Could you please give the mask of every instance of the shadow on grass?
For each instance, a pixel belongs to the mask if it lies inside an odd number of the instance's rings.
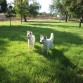
[[[1,66],[0,67],[0,83],[11,83],[10,80],[9,73],[6,69]]]
[[[27,74],[25,73],[21,73],[23,74],[19,75],[20,73],[15,74],[15,77],[14,75],[14,71],[11,75],[9,71],[7,71],[7,69],[1,66],[0,67],[0,83],[29,83],[27,82],[32,83],[30,81],[31,77]]]
[[[43,21],[45,20],[38,21],[30,21],[30,20],[27,22],[37,23],[35,24],[40,23],[64,23],[64,21]]]
[[[34,47],[36,48],[35,52],[39,53],[39,54],[44,56],[45,57],[51,62],[52,66],[50,67],[53,67],[55,70],[56,71],[52,73],[54,73],[50,78],[47,83],[50,83],[48,82],[53,83],[82,83],[83,81],[83,79],[82,74],[78,73],[80,71],[83,71],[83,70],[78,69],[77,66],[72,63],[71,60],[68,59],[64,54],[62,50],[53,49],[50,51],[52,51],[51,55],[49,52],[49,55],[46,55],[46,53],[41,51],[41,47],[37,46]],[[80,72],[82,73],[83,73],[83,72]]]
[[[63,54],[63,51],[60,51],[56,49],[52,49],[52,55],[53,57],[51,58],[55,58],[58,59],[63,67],[65,68],[69,67],[73,69],[76,67],[67,57]]]
[[[26,34],[27,30],[32,31],[36,37],[36,40],[39,44],[40,34],[44,34],[45,35],[49,38],[50,37],[50,33],[53,32],[55,36],[55,41],[53,41],[57,44],[62,44],[63,42],[66,43],[74,44],[79,45],[83,44],[83,39],[76,35],[72,33],[63,31],[64,32],[60,31],[62,32],[55,30],[54,30],[50,28],[51,29],[47,28],[36,27],[34,26],[35,27],[27,26],[14,26],[10,27],[6,26],[0,26],[0,38],[5,39],[7,38],[12,41],[26,41]]]
[[[62,22],[58,22],[52,21],[53,22],[49,21],[29,21],[32,22],[31,25],[36,26],[41,26],[39,27],[43,26],[48,27],[52,27],[65,28],[71,28],[69,27],[74,28],[79,27],[79,23],[77,22],[72,22],[72,26],[71,23],[69,22],[65,23],[66,22],[60,21]],[[74,24],[77,23],[77,25]],[[67,24],[69,23],[70,23],[71,24]]]
[[[38,54],[42,55],[50,60],[53,60],[58,59],[63,67],[65,68],[69,67],[73,69],[77,68],[75,67],[77,66],[73,64],[63,53],[64,52],[56,49],[52,49],[51,51],[52,51],[51,55],[50,52],[47,56],[46,53],[43,51],[42,53],[41,49],[42,51],[41,47],[37,46],[34,47],[36,48],[35,52],[40,53]]]
[[[75,28],[79,26],[79,23],[78,26],[75,26],[75,25],[71,26],[71,25],[67,25],[67,24],[66,25],[59,25],[59,24],[57,26],[56,23],[54,25],[53,24],[45,24],[45,23],[43,24],[43,23],[38,23],[38,24],[30,24],[34,26],[47,26],[47,27],[58,27],[61,28],[62,26],[63,28],[69,28],[72,27],[72,28]],[[60,24],[61,24],[61,23]]]
[[[42,25],[43,27],[42,23],[39,28],[38,26],[37,29],[35,25],[33,26],[35,27],[25,26],[14,26],[10,27],[6,26],[0,26],[0,49],[2,52],[2,54],[5,50],[6,52],[6,46],[8,42],[1,40],[2,39],[9,39],[11,41],[20,41],[20,42],[22,41],[27,42],[26,37],[25,39],[26,35],[26,31],[29,30],[33,32],[35,34],[36,38],[36,42],[40,43],[39,42],[40,34],[44,33],[46,35],[49,37],[51,32],[53,32],[55,35],[55,39],[54,44],[57,45],[62,45],[71,44],[82,45],[83,43],[83,39],[82,39],[78,36],[71,33],[67,32],[54,31],[53,29],[43,28],[41,28]],[[55,83],[55,79],[56,81],[56,83],[82,83],[83,79],[80,75],[80,73],[78,76],[76,65],[75,65],[64,55],[63,51],[55,49],[52,50],[52,54],[49,55],[51,56],[46,56],[46,55],[42,53],[41,49],[42,48],[36,45],[35,48],[37,49],[34,51],[42,55],[48,59],[51,63],[53,65],[53,61],[54,62],[57,60],[58,67],[57,65],[51,66],[54,68],[55,68],[55,72],[52,72],[55,74],[51,76],[47,83],[50,83],[48,82],[53,83],[53,82]],[[2,82],[2,78],[5,79],[7,79],[7,81],[1,83],[8,83],[8,82],[10,83],[10,81],[6,71],[3,67],[0,67],[0,75],[2,72],[1,80]],[[19,75],[17,76],[19,80],[17,82],[20,80],[20,83],[22,83],[28,81],[29,81],[29,80],[26,75],[22,75],[21,78]],[[61,27],[66,27],[68,26],[64,26],[60,25],[62,26],[58,25]],[[52,26],[50,25],[48,24],[48,26]],[[2,77],[6,76],[5,77],[5,78]],[[25,79],[22,79],[23,78]]]
[[[2,55],[4,50],[6,52],[7,49],[6,48],[8,42],[0,39],[0,58]]]

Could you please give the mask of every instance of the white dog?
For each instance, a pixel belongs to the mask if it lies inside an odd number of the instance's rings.
[[[26,37],[28,40],[28,48],[31,49],[30,47],[32,47],[33,50],[35,42],[35,37],[31,31],[27,31],[27,36]]]
[[[48,53],[49,49],[53,48],[54,46],[53,42],[54,38],[54,34],[52,32],[49,39],[46,39],[48,38],[42,35],[40,35],[40,42],[45,50],[46,50],[48,56]]]

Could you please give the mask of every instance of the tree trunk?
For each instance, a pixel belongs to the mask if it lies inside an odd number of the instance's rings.
[[[24,22],[27,22],[26,15],[22,16],[24,17]]]
[[[68,18],[67,13],[65,13],[66,16],[65,21],[66,23]]]
[[[11,15],[10,17],[10,27],[11,25]]]
[[[83,17],[81,17],[79,25],[79,28],[81,28],[81,23],[83,23]]]
[[[22,13],[21,15],[21,25],[22,23]]]
[[[80,20],[79,27],[80,29],[81,27],[81,22]]]
[[[21,10],[20,8],[21,14],[21,25],[22,23],[22,0],[21,0],[20,4]]]

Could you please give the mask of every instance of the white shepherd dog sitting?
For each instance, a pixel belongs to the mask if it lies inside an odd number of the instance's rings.
[[[53,41],[54,39],[54,34],[52,32],[49,39],[48,40],[46,36],[40,35],[40,42],[43,46],[43,47],[46,51],[48,56],[48,54],[49,49],[50,49],[54,47]]]
[[[35,37],[31,31],[27,31],[27,36],[26,37],[28,40],[28,46],[29,50],[32,49],[34,49],[35,39]]]

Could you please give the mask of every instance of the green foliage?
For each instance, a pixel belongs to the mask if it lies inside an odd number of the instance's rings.
[[[26,15],[27,17],[29,10],[28,12],[28,7],[29,5],[28,0],[14,0],[14,4],[16,13],[17,13],[21,16],[23,16],[25,21],[26,21]]]
[[[29,5],[29,0],[17,0],[19,1],[15,0],[14,3],[16,12],[23,16],[25,21],[26,21],[26,17],[29,16],[33,16],[33,17],[37,16],[39,8],[40,8],[39,4],[37,2],[33,2],[33,3]]]
[[[40,7],[39,3],[35,2],[34,1],[31,5],[30,3],[29,10],[29,15],[35,17],[36,17],[40,8]]]
[[[53,0],[52,4],[51,9],[58,9],[58,13],[59,11],[61,14],[65,14],[63,13],[67,12],[67,7],[69,3],[67,2],[65,1],[67,0]],[[68,4],[67,5],[67,3],[68,3]]]
[[[65,19],[66,23],[67,21],[69,10],[68,10],[70,2],[69,0],[53,0],[51,7],[51,9],[55,10],[56,8],[60,14],[65,15],[66,18]]]
[[[77,17],[78,18],[83,17],[83,0],[53,0],[53,1],[52,5],[55,6],[54,10],[55,8],[59,10],[58,11],[62,14],[64,13],[70,17]],[[51,10],[53,8],[52,6]]]
[[[16,15],[16,13],[14,7],[12,5],[8,5],[6,17],[15,17]]]
[[[78,26],[78,22],[67,22],[67,23],[60,21],[62,22],[56,21],[49,21],[45,20],[47,21],[39,21],[27,22],[23,22],[23,24],[20,24],[20,22],[13,22],[11,28],[9,26],[9,22],[0,22],[0,83],[82,83],[83,81],[83,25],[82,23],[82,28],[79,29]],[[54,41],[54,49],[49,51],[49,55],[47,57],[46,53],[42,52],[40,43],[39,42],[40,38],[40,34],[42,34],[46,35],[49,39],[51,31],[52,32],[53,32],[55,36]],[[36,39],[34,51],[29,51],[27,44],[26,34],[27,30],[30,31],[34,32],[33,33],[36,37]]]
[[[78,18],[83,17],[83,0],[79,0],[75,1],[77,0],[72,0],[71,4],[70,5],[70,12],[72,12],[74,16]]]
[[[1,6],[0,10],[1,8],[0,12],[2,13],[6,13],[7,7],[7,1],[5,0],[0,0],[0,8]]]

